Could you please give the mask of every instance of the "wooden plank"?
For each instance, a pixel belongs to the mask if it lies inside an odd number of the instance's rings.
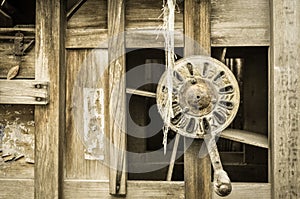
[[[127,146],[126,137],[126,109],[125,105],[126,101],[125,82],[125,73],[126,69],[125,54],[125,38],[123,34],[125,26],[125,0],[116,1],[114,0],[108,0],[108,34],[110,39],[109,42],[108,52],[109,70],[109,104],[110,142],[111,142],[110,146],[110,193],[114,195],[126,195],[126,182],[127,178],[126,169],[126,144]]]
[[[126,19],[126,28],[149,28],[156,29],[163,24],[163,17],[159,18],[162,12],[163,1],[151,0],[144,1],[136,0],[127,0],[126,3],[126,9],[125,13]],[[175,15],[175,28],[178,29],[183,29],[183,2],[179,2]]]
[[[176,159],[176,156],[178,149],[179,142],[180,138],[180,134],[177,133],[175,139],[172,151],[172,154],[170,160],[167,176],[166,180],[169,181],[173,180],[172,179],[172,176],[173,172]]]
[[[129,48],[160,48],[164,47],[164,42],[163,32],[159,30],[152,29],[148,29],[142,28],[144,29],[126,29],[126,47]],[[177,29],[176,31],[175,29],[174,39],[174,43],[175,47],[183,47],[184,45],[184,40],[183,29]]]
[[[34,198],[34,180],[32,179],[0,179],[0,198],[6,198],[15,199],[24,198],[29,199]]]
[[[0,34],[4,34],[5,35],[13,33],[20,32],[24,34],[25,35],[29,34],[30,35],[35,35],[35,28],[19,27],[9,27],[5,28],[7,27],[3,28],[4,27],[0,28]]]
[[[270,42],[269,20],[269,0],[258,0],[243,2],[239,0],[233,0],[229,2],[225,0],[212,0],[211,23],[211,46],[215,47],[222,46],[269,46]],[[162,35],[156,41],[158,27],[162,25],[162,19],[158,18],[161,13],[162,2],[154,0],[146,1],[130,0],[126,2],[126,46],[127,48],[152,47],[164,47]],[[74,16],[67,25],[73,30],[68,30],[66,48],[84,48],[85,46],[89,48],[107,48],[107,43],[101,43],[107,36],[104,31],[107,27],[105,1],[89,0]],[[182,32],[183,28],[183,2],[179,3],[179,12],[176,12],[175,21],[176,19],[175,28],[177,31]],[[175,47],[184,47],[184,34],[175,34]],[[89,35],[93,36],[89,41]],[[101,9],[101,15],[98,14]]]
[[[65,44],[67,49],[76,48],[74,49],[83,48],[108,48],[108,30],[106,29],[98,29],[94,28],[96,29],[67,29],[66,36],[66,42]]]
[[[225,129],[221,134],[221,136],[220,137],[235,141],[247,144],[264,148],[269,148],[268,138],[267,135],[264,135],[260,133],[257,133],[243,130],[233,129]]]
[[[224,46],[228,47],[257,46],[269,46],[270,44],[269,33],[269,29],[265,28],[259,28],[261,27],[255,28],[240,27],[218,28],[212,27],[212,42],[211,46],[214,47],[224,47]]]
[[[107,29],[81,29],[68,29],[67,32],[66,44],[66,48],[107,48],[108,44]],[[236,33],[230,28],[226,29],[218,29],[216,30],[212,29],[212,33],[223,39],[219,39],[212,35],[212,39],[215,42],[211,44],[212,47],[225,46],[269,46],[269,40],[265,41],[262,37],[260,33],[261,31],[256,29],[246,30],[241,31],[249,33],[249,37],[245,34],[237,38],[235,37]],[[164,48],[163,38],[159,31],[154,29],[150,29],[144,28],[134,29],[128,28],[125,33],[126,39],[126,48]],[[184,40],[183,29],[176,29],[175,36],[175,47],[184,47]],[[252,37],[253,33],[256,35]],[[250,36],[252,40],[248,39]]]
[[[184,11],[184,19],[185,33],[186,37],[191,38],[185,40],[184,56],[196,55],[199,54],[210,55],[210,10],[211,5],[210,0],[202,0],[198,1],[194,0],[185,0]],[[207,152],[205,157],[200,158],[198,154],[199,154],[201,146],[206,143],[202,140],[190,140],[189,138],[185,138],[185,146],[187,143],[191,143],[189,147],[186,151],[184,155],[184,169],[185,191],[185,198],[190,199],[194,199],[198,198],[205,199],[209,199],[212,197],[211,176],[211,170],[210,159]],[[197,41],[199,46],[195,45]]]
[[[238,46],[237,43],[240,46],[268,46],[270,42],[269,19],[269,0],[254,0],[250,1],[232,0],[230,2],[226,0],[212,0],[211,23],[212,42],[212,46]]]
[[[89,146],[84,137],[85,123],[85,116],[84,101],[88,98],[84,94],[84,89],[103,89],[105,97],[104,100],[104,111],[107,118],[109,114],[108,106],[108,83],[107,79],[108,53],[107,49],[75,49],[73,50],[67,50],[67,59],[66,63],[67,67],[67,71],[66,108],[66,131],[65,138],[66,136],[65,149],[65,175],[66,179],[74,179],[105,180],[109,180],[109,171],[108,167],[109,155],[109,150],[105,148],[109,146],[109,144],[106,138],[103,144],[107,154],[104,156],[104,160],[93,161],[85,159],[85,152]],[[105,121],[105,125],[104,129],[105,133],[105,138],[109,137],[109,130],[108,122]],[[101,133],[98,130],[97,133]],[[96,121],[100,123],[97,119]]]
[[[90,28],[107,29],[107,0],[89,0],[81,6],[77,11],[69,20],[67,24],[68,29],[69,28],[79,28],[86,29]]]
[[[127,197],[123,197],[130,199],[139,199],[141,198],[146,199],[150,198],[161,199],[184,199],[184,182],[149,181],[128,181],[128,190]],[[75,199],[94,199],[98,198],[105,199],[111,199],[115,197],[108,195],[109,185],[108,181],[97,181],[75,180],[67,180],[64,184],[64,196],[66,199],[70,198]],[[271,185],[268,183],[232,183],[234,192],[226,198],[231,199],[253,199],[253,190],[255,190],[255,197],[258,198],[271,199],[270,195]],[[221,199],[222,197],[213,194],[213,199]]]
[[[44,81],[26,80],[0,80],[0,104],[25,104],[42,105],[46,105],[48,102],[48,82]]]
[[[46,81],[50,82],[49,86],[50,100],[48,106],[40,107],[35,108],[36,137],[35,146],[35,198],[60,198],[62,191],[61,182],[63,178],[63,155],[62,147],[64,142],[65,124],[65,94],[66,88],[65,50],[64,43],[66,18],[65,10],[66,2],[62,0],[36,0],[36,63],[35,76],[36,80]]]
[[[270,65],[270,79],[269,83],[270,91],[270,104],[269,108],[270,112],[271,146],[271,168],[272,198],[276,199],[287,198],[300,198],[300,153],[299,149],[300,145],[300,125],[299,121],[300,93],[300,73],[300,60],[299,56],[300,46],[300,2],[297,0],[273,0],[271,3],[271,32]]]

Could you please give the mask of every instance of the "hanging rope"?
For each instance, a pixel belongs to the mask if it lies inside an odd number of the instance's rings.
[[[163,27],[162,27],[164,35],[165,42],[165,46],[166,74],[167,96],[165,99],[165,109],[163,117],[164,124],[163,131],[164,136],[163,139],[164,150],[164,154],[166,154],[167,138],[168,132],[170,125],[171,120],[174,116],[172,106],[172,95],[173,87],[172,76],[175,64],[174,41],[174,32],[175,14],[176,0],[163,0]]]

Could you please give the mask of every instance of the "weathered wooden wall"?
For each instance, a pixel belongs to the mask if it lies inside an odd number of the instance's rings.
[[[212,46],[268,46],[270,42],[269,23],[269,0],[255,0],[250,2],[236,0],[228,2],[224,0],[212,0],[211,21],[211,34]],[[158,36],[158,30],[162,23],[162,19],[158,17],[161,15],[162,2],[153,0],[142,2],[138,0],[130,0],[126,2],[125,15],[126,47],[130,48],[141,47],[163,47],[163,39],[162,35]],[[94,0],[88,0],[83,9],[89,11],[89,13],[81,12],[81,14],[75,14],[70,21],[69,29],[67,32],[68,37],[66,43],[66,48],[83,48],[87,47],[94,48],[98,47],[107,48],[107,23],[105,23],[105,17],[94,16],[93,14],[100,12],[105,16],[107,9],[104,5],[105,1],[98,3]],[[175,43],[177,47],[184,47],[183,24],[183,2],[178,4],[175,27],[176,31]],[[77,28],[85,26],[84,30]],[[90,21],[96,18],[100,20]]]
[[[106,63],[108,66],[108,44],[107,1],[89,0],[77,11],[67,24],[66,53],[67,82],[66,93],[66,124],[64,154],[64,188],[63,193],[66,198],[103,197],[112,198],[108,195],[109,189],[109,168],[105,166],[109,151],[105,148],[103,161],[85,159],[85,147],[80,134],[82,129],[77,127],[73,112],[74,104],[73,90],[75,83],[81,75],[85,78],[80,80],[81,85],[98,89],[103,89],[105,96],[108,96],[108,75],[105,71]],[[269,31],[269,0],[242,1],[236,0],[230,2],[223,0],[212,0],[211,23],[211,34],[212,46],[270,46]],[[150,47],[163,47],[162,37],[155,41],[157,33],[155,29],[163,22],[158,18],[161,13],[161,1],[152,1],[127,0],[125,7],[125,30],[130,31],[126,35],[126,47]],[[32,198],[34,190],[33,171],[35,165],[26,163],[26,157],[33,153],[31,149],[26,156],[16,161],[6,162],[0,161],[0,197],[5,197],[3,190],[10,192],[11,198]],[[5,125],[4,131],[9,133],[20,132],[31,138],[35,126],[32,106],[1,106],[0,123]],[[167,194],[160,197],[182,198],[184,194],[183,183],[142,183],[128,181],[128,198],[151,197],[156,194],[157,199],[162,191]],[[270,198],[270,183],[261,185],[237,185],[233,187],[240,191],[233,192],[230,198],[253,198],[253,190],[262,190],[255,196],[263,198]],[[6,78],[7,72],[16,62],[11,52],[13,48],[13,42],[0,42],[0,78]],[[36,74],[35,66],[43,63],[35,63],[35,51],[33,47],[23,58],[21,69],[17,78],[22,79],[35,78],[35,74],[43,75],[41,70]],[[45,150],[48,146],[55,146],[57,140],[50,140],[61,136],[59,130],[55,129],[53,137],[49,136],[50,132],[39,131],[38,141],[41,148]],[[179,4],[179,11],[176,15],[176,29],[183,32],[183,4]],[[274,155],[273,163],[277,165],[274,171],[280,174],[279,165],[275,163],[284,158],[277,151]],[[183,47],[185,41],[179,33],[176,37],[176,46]],[[59,176],[53,176],[44,185],[54,183],[57,189]],[[282,184],[278,183],[273,190],[281,190],[288,187],[285,179]],[[293,174],[296,170],[292,167],[289,174],[296,183],[298,176]],[[104,98],[105,114],[108,115],[108,99]],[[46,157],[39,155],[39,166],[47,164],[41,160]],[[25,35],[32,35],[33,30],[24,30]],[[105,135],[107,139],[109,126],[105,124]],[[278,148],[286,151],[282,146],[286,146],[287,142],[277,142],[284,144]],[[62,166],[51,162],[56,170]],[[57,156],[50,154],[53,161],[57,161]],[[52,115],[51,120],[57,124],[57,119]],[[43,173],[43,168],[37,169],[38,174]],[[36,181],[36,185],[43,181],[43,177]],[[85,117],[83,113],[75,116],[80,118]],[[37,195],[44,190],[40,187],[37,191]],[[103,79],[97,75],[104,71]],[[52,106],[54,110],[58,113],[58,107]],[[43,139],[49,139],[50,143],[45,143]],[[42,114],[46,110],[37,110]],[[297,9],[299,10],[299,4],[295,3]],[[78,99],[84,101],[79,94]],[[55,193],[49,193],[49,198],[53,195]],[[93,85],[94,80],[100,81]],[[299,18],[299,12],[294,11]],[[275,69],[273,74],[279,74]],[[285,86],[275,84],[280,88]],[[26,180],[11,180],[21,178]],[[274,11],[280,8],[274,7]],[[87,59],[87,65],[83,64]],[[40,119],[38,123],[44,123]],[[276,178],[274,182],[280,182]],[[271,106],[272,111],[275,106]],[[20,113],[24,114],[21,118]],[[43,129],[40,125],[39,129]],[[294,160],[290,160],[292,164]]]
[[[108,51],[105,49],[77,49],[71,50],[71,49],[67,51],[67,87],[66,96],[67,103],[66,128],[65,165],[66,171],[65,176],[66,180],[71,179],[100,180],[108,180],[108,167],[107,167],[109,159],[108,152],[108,143],[107,143],[109,136],[108,130],[109,128],[108,123],[105,123],[104,130],[104,158],[100,160],[90,160],[85,158],[85,151],[89,144],[92,144],[84,140],[84,133],[85,129],[84,126],[85,118],[89,114],[89,110],[84,110],[84,102],[89,96],[84,96],[84,89],[90,89],[94,91],[98,89],[103,89],[105,96],[108,96],[107,65],[108,67]],[[108,115],[108,98],[105,97],[104,102],[104,109],[105,115]],[[96,129],[96,133],[103,133]],[[92,110],[90,114],[93,114]]]

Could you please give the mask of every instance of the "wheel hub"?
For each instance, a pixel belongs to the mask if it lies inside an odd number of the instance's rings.
[[[239,93],[238,84],[232,72],[222,63],[210,57],[202,56],[194,56],[190,57],[184,58],[176,62],[172,78],[173,84],[172,107],[174,116],[170,121],[170,125],[171,129],[185,136],[195,138],[203,138],[206,129],[208,128],[212,134],[218,133],[225,129],[230,124],[237,112],[239,104]],[[166,112],[164,103],[166,102],[167,92],[166,73],[164,73],[159,82],[157,90],[157,102],[159,111],[162,116]]]

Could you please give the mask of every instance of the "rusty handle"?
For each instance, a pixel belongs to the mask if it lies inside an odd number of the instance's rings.
[[[219,169],[214,171],[214,180],[213,185],[214,183],[214,189],[215,191],[218,195],[223,197],[228,195],[230,194],[232,189],[231,182],[227,174],[223,169]]]
[[[213,181],[215,191],[218,195],[223,197],[228,195],[230,194],[232,189],[231,182],[227,174],[223,169],[220,158],[215,139],[215,136],[211,136],[210,134],[206,134],[204,137],[204,138],[208,151],[214,171],[214,183]]]

